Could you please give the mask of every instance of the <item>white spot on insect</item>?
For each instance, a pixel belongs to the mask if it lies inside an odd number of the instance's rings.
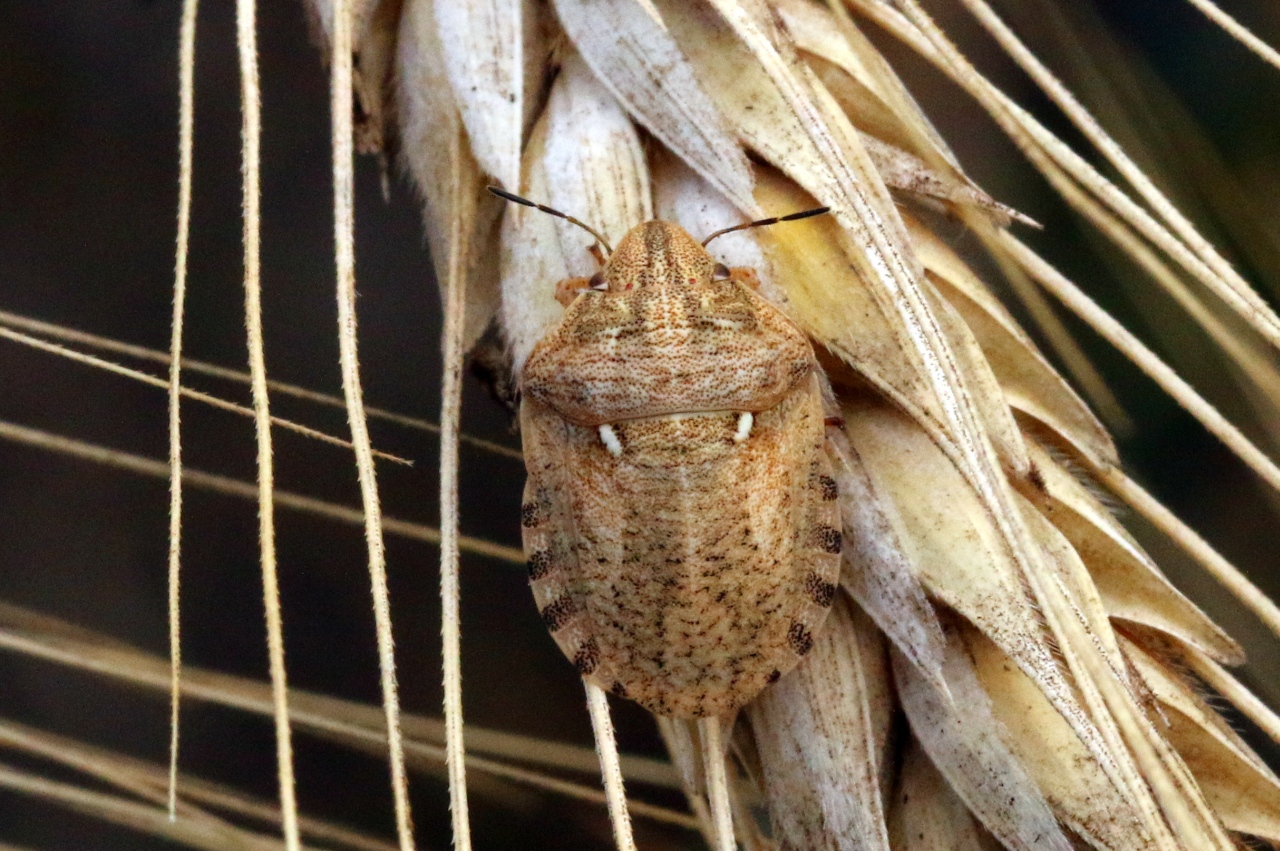
[[[607,450],[615,457],[620,457],[623,453],[623,448],[614,430],[611,425],[606,424],[598,426],[598,431],[601,439]]]
[[[754,422],[754,417],[752,413],[748,412],[744,412],[739,415],[737,427],[736,431],[732,439],[734,443],[742,443],[748,438],[752,429]]]

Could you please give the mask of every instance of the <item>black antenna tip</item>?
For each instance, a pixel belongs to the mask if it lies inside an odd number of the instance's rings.
[[[489,192],[494,195],[505,200],[531,207],[538,207],[535,203],[506,191],[496,186],[490,185],[486,187]]]
[[[828,213],[831,209],[825,206],[792,214],[783,217],[778,221],[794,221]]]

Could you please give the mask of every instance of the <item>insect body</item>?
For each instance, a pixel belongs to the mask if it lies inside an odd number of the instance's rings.
[[[558,291],[569,305],[563,320],[535,347],[523,372],[521,422],[528,476],[521,519],[534,599],[552,635],[583,676],[616,694],[632,698],[656,714],[676,717],[725,716],[795,665],[808,649],[834,598],[841,546],[835,484],[824,449],[824,417],[816,362],[808,339],[782,313],[752,290],[750,270],[727,270],[677,225],[653,220],[630,231],[596,277],[562,282]]]

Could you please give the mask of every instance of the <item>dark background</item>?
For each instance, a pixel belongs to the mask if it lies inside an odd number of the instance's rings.
[[[162,350],[168,347],[177,169],[177,2],[9,1],[0,6],[0,308]],[[1137,155],[1269,298],[1275,299],[1280,77],[1178,0],[1137,0],[1078,9],[1073,20],[1086,53],[1113,67],[1100,22],[1108,26],[1121,54],[1149,69],[1134,86],[1153,117],[1133,131],[1151,146]],[[165,655],[167,483],[0,441],[0,598],[75,622]],[[263,276],[267,359],[271,378],[340,394],[333,295],[327,77],[296,0],[262,0],[259,28],[263,86]],[[1048,226],[1030,240],[1262,440],[1267,433],[1223,374],[1221,358],[1086,233],[967,99],[886,42],[920,99],[981,185]],[[185,346],[188,356],[241,368],[245,362],[241,276],[238,80],[232,3],[204,3],[198,21],[194,200]],[[368,404],[435,419],[438,411],[440,309],[413,193],[402,178],[383,202],[376,163],[365,157],[358,166],[358,268],[362,368]],[[1276,596],[1274,498],[1231,455],[1122,359],[1081,333],[1137,427],[1121,444],[1135,476]],[[576,677],[543,630],[518,569],[467,555],[463,580],[465,708],[471,723],[590,745],[590,731]],[[290,685],[374,703],[380,698],[361,530],[277,510]],[[185,509],[183,643],[187,663],[266,679],[255,505],[188,487]],[[0,419],[156,458],[167,454],[165,393],[0,340]],[[160,695],[0,652],[0,714],[163,763],[167,744],[168,705]],[[440,704],[436,548],[387,537],[402,696],[406,710],[436,715]],[[269,721],[188,701],[183,714],[182,769],[274,797],[274,740]],[[385,763],[295,734],[302,808],[390,836],[392,820]],[[473,824],[479,848],[610,847],[603,812],[544,794],[473,795]],[[162,842],[0,790],[0,839],[42,848],[160,848]],[[516,547],[522,472],[518,462],[463,448],[462,531]],[[386,514],[433,524],[437,521],[435,437],[374,422],[375,445],[418,461],[414,470],[378,465]],[[358,506],[354,466],[346,452],[275,430],[277,487]],[[183,403],[186,464],[252,481],[255,451],[251,421]],[[1245,676],[1258,687],[1276,681],[1275,643],[1181,556],[1134,525],[1172,576],[1250,647],[1256,664]],[[1076,134],[950,3],[931,4],[980,66],[1070,141]],[[1049,7],[1029,1],[1012,20],[1095,107],[1140,114],[1124,96],[1097,91],[1075,73]],[[424,849],[448,846],[447,791],[442,779],[418,775],[412,784],[419,840]],[[469,379],[463,429],[516,446],[506,415]],[[661,747],[645,714],[628,705],[616,710],[624,749],[658,755]],[[1280,12],[1266,0],[1222,4],[1273,44],[1280,42]],[[346,416],[276,396],[272,412],[342,435]],[[690,834],[641,828],[645,847],[696,847]],[[187,374],[188,383],[247,402],[247,391]]]

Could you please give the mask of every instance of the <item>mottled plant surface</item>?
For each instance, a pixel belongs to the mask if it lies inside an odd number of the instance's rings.
[[[1264,504],[1280,473],[1269,457],[1280,401],[1275,232],[1264,212],[1275,183],[1275,139],[1259,135],[1220,156],[1157,76],[1081,4],[771,0],[553,0],[311,2],[311,34],[331,71],[332,109],[318,96],[319,72],[277,89],[281,78],[316,66],[297,12],[240,0],[238,36],[211,3],[198,20],[192,245],[179,238],[180,282],[189,256],[190,301],[169,349],[237,368],[186,361],[165,380],[165,353],[120,347],[119,339],[165,345],[169,315],[97,321],[108,298],[6,232],[17,307],[56,324],[0,313],[14,378],[0,435],[21,448],[9,467],[22,492],[45,491],[49,526],[15,495],[0,635],[17,696],[0,711],[0,783],[18,815],[0,822],[34,847],[62,847],[100,818],[129,846],[402,848],[423,847],[611,847],[632,848],[731,846],[753,849],[1228,848],[1280,840],[1280,782],[1254,750],[1280,735],[1273,711],[1280,612],[1211,545],[1244,557],[1261,586],[1271,557]],[[834,392],[827,443],[843,540],[838,591],[802,662],[738,712],[721,756],[717,728],[649,716],[616,700],[620,761],[604,695],[587,688],[601,764],[593,753],[577,675],[546,634],[527,590],[519,537],[523,473],[505,412],[462,379],[465,357],[508,402],[536,348],[565,315],[555,283],[600,269],[582,229],[485,193],[491,183],[578,216],[615,245],[637,224],[661,218],[699,236],[751,219],[826,205],[831,215],[724,236],[710,246],[716,262],[758,271],[753,288],[807,337]],[[164,462],[162,395],[139,404],[114,376],[66,398],[42,395],[52,352],[123,376],[209,390],[222,413],[188,392],[168,409],[186,451]],[[59,238],[85,242],[143,211],[168,241],[173,196],[97,206]],[[181,462],[184,502],[169,501],[185,628],[164,646],[165,480]],[[148,157],[105,133],[86,185],[125,183],[150,157],[177,171],[169,142]],[[176,647],[184,648],[176,815],[168,820],[166,695]],[[166,312],[168,273],[139,277],[109,244],[101,272],[115,294],[146,290]],[[1181,499],[1186,525],[1146,492],[1212,467],[1233,472]],[[1276,55],[1240,31],[1216,44],[1275,87]],[[13,195],[36,221],[61,225],[57,185]],[[287,432],[294,419],[354,447],[359,464]],[[416,190],[441,300],[432,293],[403,172]],[[1155,449],[1160,431],[1204,428],[1199,447]],[[261,329],[266,356],[246,373],[242,324]],[[168,53],[164,72],[130,82],[177,102]],[[68,39],[87,55],[98,19],[81,10]],[[1148,396],[1145,374],[1187,414],[1185,427]],[[253,105],[263,84],[262,121],[230,111],[237,89]],[[262,650],[263,576],[273,657],[270,683]],[[422,415],[438,372],[445,377],[438,419]],[[36,301],[43,268],[65,304]],[[414,473],[375,457],[370,448],[419,460]],[[255,465],[246,425],[221,397],[258,422]],[[34,145],[4,169],[42,167]],[[97,577],[124,563],[138,587]],[[435,635],[443,619],[444,719]],[[131,441],[119,420],[134,419],[151,436]],[[580,439],[607,453],[592,421]],[[155,110],[121,110],[144,129]],[[552,430],[525,427],[525,450]],[[1187,6],[1232,27],[1211,4]],[[36,468],[46,449],[70,456]],[[1057,237],[1088,233],[1065,251]]]

